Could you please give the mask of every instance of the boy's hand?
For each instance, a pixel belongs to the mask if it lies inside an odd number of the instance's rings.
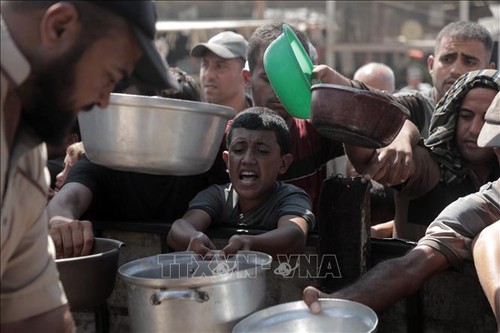
[[[222,249],[220,254],[224,256],[232,255],[241,250],[250,250],[251,248],[251,243],[249,237],[244,235],[233,235],[229,240],[227,245]]]
[[[191,237],[187,250],[189,251],[193,251],[198,254],[204,256],[212,250],[216,249],[215,245],[212,242],[208,237],[207,235],[202,232],[198,232],[192,237]]]

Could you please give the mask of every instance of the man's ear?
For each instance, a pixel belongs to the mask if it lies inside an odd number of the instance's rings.
[[[428,70],[430,74],[432,74],[434,61],[434,57],[433,55],[429,55],[428,59],[427,60]]]
[[[44,13],[40,22],[40,36],[41,42],[47,49],[57,51],[65,52],[72,47],[77,39],[80,38],[81,24],[76,8],[72,4],[64,2],[58,2],[47,9]]]
[[[288,169],[293,160],[293,155],[289,153],[287,154],[283,154],[285,155],[281,156],[281,165],[279,170],[279,174],[281,175],[285,173]]]
[[[229,165],[229,154],[227,150],[226,150],[222,152],[222,157],[225,162],[226,166],[227,169],[229,167],[228,163]]]
[[[248,69],[244,68],[242,70],[243,81],[244,80],[246,86],[249,87],[251,86],[250,73],[250,71]]]

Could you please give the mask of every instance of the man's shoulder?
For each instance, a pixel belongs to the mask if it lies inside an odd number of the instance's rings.
[[[435,106],[435,92],[433,88],[430,89],[422,91],[413,89],[402,89],[394,93],[393,96],[397,98],[405,98],[409,97],[414,98],[418,100],[425,101],[427,105],[431,106],[433,109]]]

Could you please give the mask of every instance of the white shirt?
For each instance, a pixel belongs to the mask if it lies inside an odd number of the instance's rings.
[[[0,277],[1,287],[0,322],[4,323],[17,321],[41,314],[59,307],[67,302],[54,259],[54,246],[48,233],[48,223],[46,207],[49,175],[46,171],[46,146],[36,138],[21,130],[18,131],[15,141],[10,152],[5,135],[4,106],[8,90],[11,85],[19,85],[26,79],[30,71],[29,64],[12,39],[2,18],[1,23],[1,98],[0,121],[1,157],[0,180],[1,228]]]

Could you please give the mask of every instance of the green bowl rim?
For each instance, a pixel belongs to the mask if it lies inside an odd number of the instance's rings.
[[[309,104],[311,103],[311,89],[312,84],[311,80],[308,80],[303,69],[291,44],[294,40],[298,46],[302,56],[305,56],[307,63],[311,69],[311,73],[314,66],[307,52],[298,38],[289,25],[285,23],[282,27],[283,33],[279,36],[272,42],[268,46],[264,52],[263,63],[264,69],[268,77],[270,83],[279,99],[278,93],[273,85],[273,81],[274,79],[273,75],[269,75],[267,70],[268,66],[267,67],[268,62],[264,60],[267,59],[267,52],[270,45],[276,41],[279,37],[284,36],[288,42],[287,45],[288,45],[287,49],[293,60],[298,68],[300,69],[301,77],[308,88]],[[293,117],[305,119],[309,119],[311,116],[311,110],[299,116],[297,114],[293,114],[289,112]],[[285,108],[288,113],[288,110],[285,106]]]

